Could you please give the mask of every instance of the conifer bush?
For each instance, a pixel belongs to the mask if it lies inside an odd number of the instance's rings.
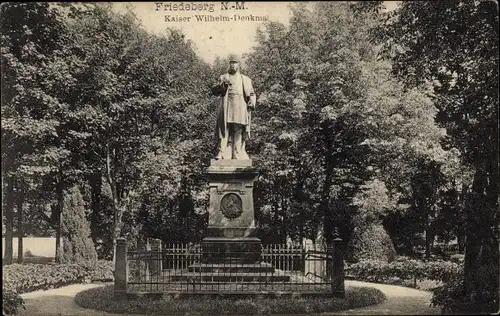
[[[357,262],[363,260],[375,260],[383,262],[390,262],[395,259],[396,253],[394,245],[389,235],[382,224],[382,218],[396,209],[397,199],[391,195],[384,182],[378,179],[374,179],[366,182],[360,188],[359,192],[354,196],[352,204],[357,207],[352,222],[354,229],[352,236],[348,244],[346,258],[348,262]]]
[[[353,235],[348,245],[347,257],[346,258],[348,262],[358,262],[364,260],[374,260],[384,262],[390,262],[394,260],[396,256],[396,252],[392,240],[384,228],[381,223],[373,223],[354,230]]]
[[[85,209],[85,203],[82,195],[78,187],[74,186],[68,191],[66,193],[64,197],[62,227],[61,231],[62,239],[62,248],[60,252],[59,261],[61,263],[76,263],[97,262],[97,253],[95,249],[94,244],[90,236],[90,224],[86,218]]]

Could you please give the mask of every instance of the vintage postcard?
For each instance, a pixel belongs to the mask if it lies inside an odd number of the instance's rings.
[[[498,312],[499,249],[498,236],[498,3],[483,1],[255,1],[61,2],[5,3],[1,4],[2,270],[3,315],[203,315],[466,314]]]

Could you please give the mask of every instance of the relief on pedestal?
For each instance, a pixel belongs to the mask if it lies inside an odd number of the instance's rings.
[[[227,194],[223,196],[220,202],[221,211],[222,213],[226,218],[233,219],[240,217],[243,212],[242,200],[240,196],[234,193],[227,193]]]

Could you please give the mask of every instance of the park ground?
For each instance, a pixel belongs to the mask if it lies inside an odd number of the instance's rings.
[[[440,308],[434,307],[430,307],[430,301],[432,293],[405,287],[372,283],[347,280],[345,286],[364,286],[376,288],[382,291],[386,295],[387,300],[380,304],[357,309],[348,310],[336,313],[322,313],[321,316],[332,315],[440,315]],[[77,293],[95,287],[103,286],[103,284],[77,284],[45,291],[38,291],[27,293],[21,295],[26,303],[26,309],[20,312],[19,316],[47,316],[51,315],[72,316],[120,316],[125,314],[114,314],[82,308],[75,302],[74,298]],[[133,316],[131,313],[126,315]]]

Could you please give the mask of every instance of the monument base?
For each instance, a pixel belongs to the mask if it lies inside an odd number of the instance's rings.
[[[189,266],[187,273],[177,274],[168,274],[171,281],[180,282],[189,280],[193,282],[201,284],[206,283],[210,284],[214,282],[228,283],[237,282],[255,282],[259,283],[266,282],[290,282],[290,275],[286,274],[282,271],[277,270],[269,263],[232,264],[220,263],[211,263],[207,264],[203,263],[196,263]]]
[[[258,229],[254,227],[214,227],[208,226],[206,232],[206,237],[212,237],[235,238],[239,238],[256,237],[257,235]]]
[[[255,263],[260,262],[261,250],[261,242],[259,238],[253,237],[234,238],[214,237],[205,237],[202,242],[202,263]]]
[[[271,264],[263,262],[259,263],[253,263],[245,264],[231,265],[224,263],[197,263],[193,264],[188,267],[188,272],[195,272],[204,273],[216,271],[222,273],[270,273],[275,273],[275,268]]]

